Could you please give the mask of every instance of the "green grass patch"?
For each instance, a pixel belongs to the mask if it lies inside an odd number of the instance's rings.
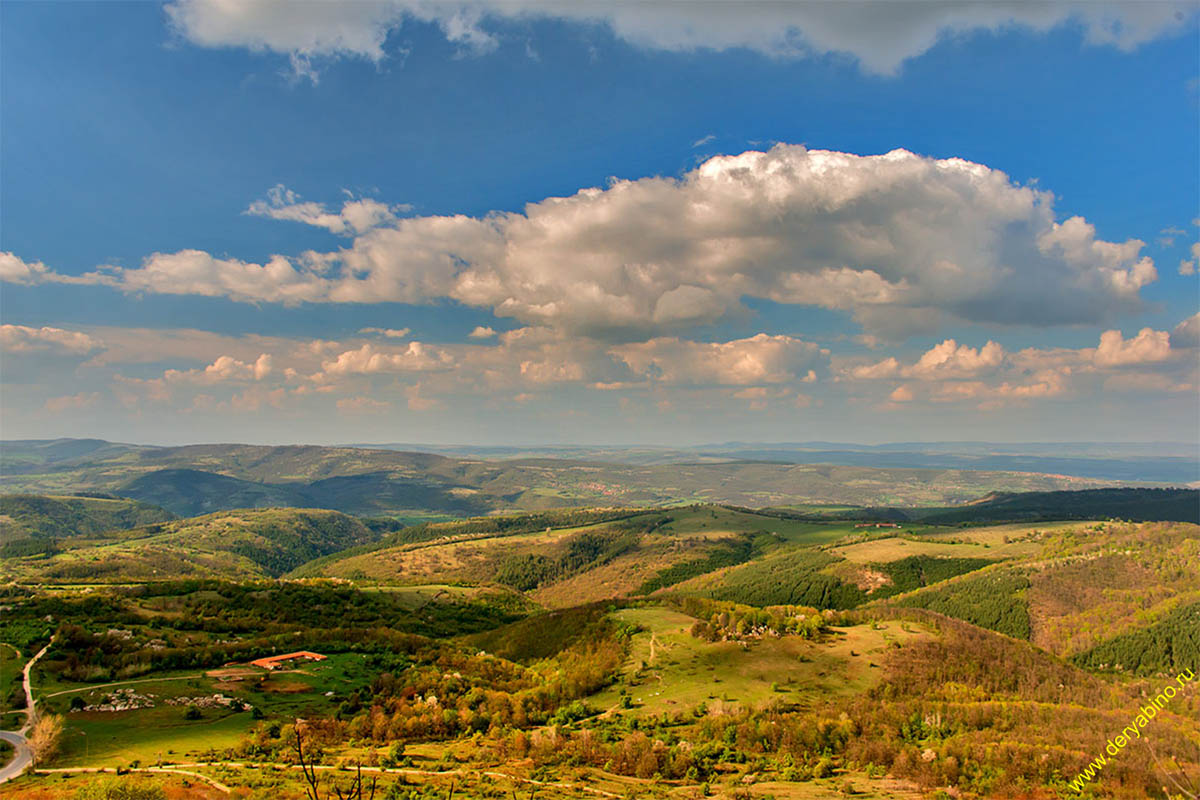
[[[55,762],[55,766],[131,766],[135,761],[147,767],[161,760],[178,762],[205,758],[209,752],[217,752],[235,745],[255,722],[249,712],[236,713],[205,710],[199,720],[186,720],[184,708],[170,706],[135,711],[110,713],[71,714],[63,735],[61,756]]]
[[[618,682],[588,700],[597,709],[642,717],[694,713],[703,708],[715,712],[723,705],[758,706],[771,701],[801,707],[860,692],[877,682],[879,669],[870,665],[880,660],[891,642],[905,642],[922,633],[916,626],[892,622],[839,629],[820,642],[793,636],[757,640],[708,642],[690,635],[694,617],[662,607],[641,607],[621,610],[612,615],[615,622],[641,629],[632,637],[630,653]],[[624,696],[630,697],[632,708],[620,709]]]

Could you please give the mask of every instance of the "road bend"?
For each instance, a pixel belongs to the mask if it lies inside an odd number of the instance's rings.
[[[26,735],[36,721],[36,713],[35,700],[32,689],[31,674],[36,662],[50,649],[53,639],[28,661],[23,668],[23,685],[26,701],[24,712],[26,717],[25,724],[17,731],[0,731],[0,739],[9,742],[14,750],[13,758],[0,769],[0,785],[21,775],[33,764],[33,753]]]

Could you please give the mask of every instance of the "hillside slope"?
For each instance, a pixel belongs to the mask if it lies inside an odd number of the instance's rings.
[[[198,517],[147,525],[94,540],[66,542],[64,550],[48,557],[6,560],[0,570],[8,577],[54,581],[108,581],[164,580],[191,577],[215,577],[238,579],[276,577],[318,557],[368,543],[382,535],[357,519],[334,511],[306,509],[230,510]]]
[[[48,539],[98,535],[106,531],[132,528],[140,525],[171,520],[176,516],[162,508],[133,500],[111,497],[45,496],[22,494],[0,495],[0,544],[28,537]]]
[[[920,510],[909,515],[927,522],[941,524],[1003,520],[1046,520],[1114,518],[1137,521],[1180,521],[1200,524],[1200,490],[1175,488],[1121,488],[1025,493],[997,492],[961,508]]]

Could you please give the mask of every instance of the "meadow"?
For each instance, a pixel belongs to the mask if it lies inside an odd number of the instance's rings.
[[[1129,713],[1154,676],[1200,656],[1200,639],[1189,639],[1196,620],[1200,527],[1183,523],[1031,522],[960,526],[896,523],[699,504],[656,508],[547,511],[412,524],[291,512],[229,512],[78,537],[59,557],[165,537],[192,558],[260,540],[288,520],[301,538],[349,530],[344,549],[318,554],[277,578],[222,570],[189,580],[27,581],[0,587],[0,602],[9,608],[0,638],[30,652],[55,637],[33,678],[43,709],[65,723],[52,769],[121,769],[126,786],[146,786],[156,799],[227,797],[210,780],[244,794],[300,800],[305,791],[293,748],[301,740],[330,787],[345,786],[354,764],[372,770],[383,798],[508,797],[726,798],[931,797],[1055,797],[1058,776],[1076,773],[1110,721]],[[1185,720],[1200,712],[1200,698],[1188,696],[1162,717],[1155,744],[1187,770],[1200,770],[1188,749],[1197,739]],[[0,787],[0,797],[74,798],[78,788],[105,785],[85,772],[44,773]],[[1094,787],[1095,797],[1140,798],[1161,778],[1146,764],[1123,762]],[[271,673],[247,664],[256,657],[302,648],[328,657]],[[313,553],[280,534],[273,539],[286,560]],[[36,576],[40,558],[31,555],[18,566]],[[6,646],[0,666],[21,662]],[[161,766],[195,774],[143,772]]]

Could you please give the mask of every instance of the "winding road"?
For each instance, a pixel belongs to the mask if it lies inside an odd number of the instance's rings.
[[[26,663],[23,669],[23,686],[26,698],[25,714],[26,723],[16,731],[0,731],[0,738],[10,743],[14,749],[14,756],[6,765],[0,768],[0,785],[21,775],[33,764],[33,753],[26,736],[36,719],[35,701],[32,690],[31,679],[32,669],[36,663],[48,650],[53,642],[52,640]]]

